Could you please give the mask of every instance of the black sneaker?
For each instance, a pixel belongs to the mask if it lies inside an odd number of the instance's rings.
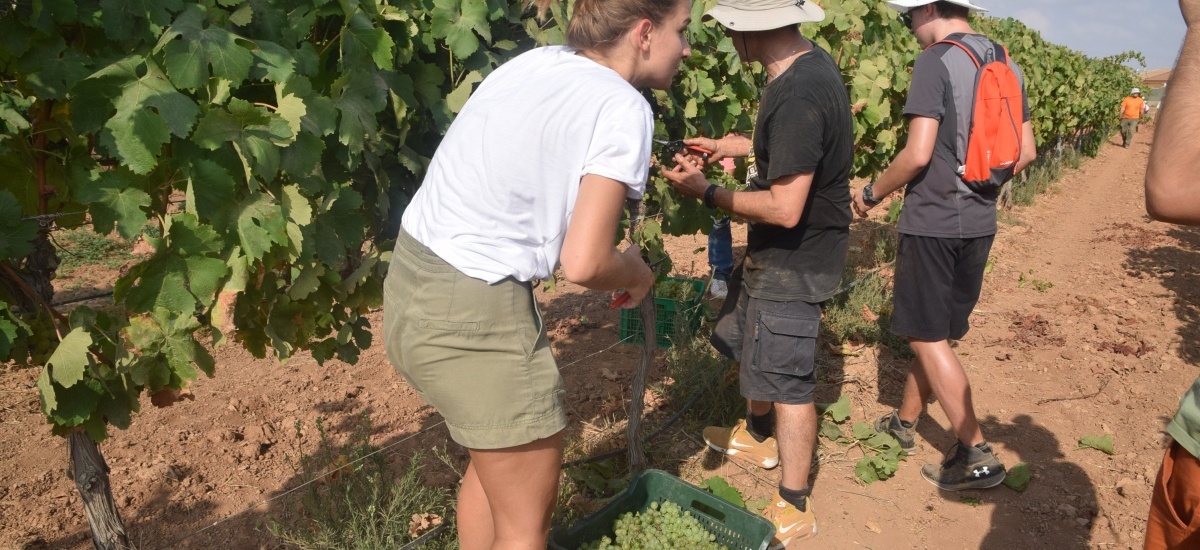
[[[962,444],[958,442],[942,465],[926,464],[921,471],[922,477],[942,490],[953,491],[990,488],[999,485],[1006,477],[1005,467],[995,456],[991,448],[985,443],[981,448]]]
[[[897,409],[878,419],[874,424],[874,430],[877,432],[890,434],[898,441],[903,452],[909,456],[915,453],[916,422],[909,428],[904,427],[899,418]]]

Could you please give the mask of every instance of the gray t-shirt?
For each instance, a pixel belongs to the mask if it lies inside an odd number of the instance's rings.
[[[929,165],[907,185],[904,204],[898,227],[899,233],[940,238],[972,238],[996,234],[996,194],[979,194],[967,188],[951,164],[935,151]],[[904,115],[932,118],[939,121],[937,148],[947,148],[961,155],[965,149],[970,114],[978,69],[968,54],[958,47],[950,44],[935,44],[919,55],[914,63],[912,83],[904,111]],[[956,33],[947,37],[966,44],[987,57],[994,49],[993,43],[985,35]],[[1023,94],[1023,121],[1030,120],[1027,94]],[[1009,64],[1020,80],[1024,90],[1024,79],[1019,67],[1010,59]]]

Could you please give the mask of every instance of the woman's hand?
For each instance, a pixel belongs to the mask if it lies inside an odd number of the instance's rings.
[[[622,309],[630,309],[639,306],[649,291],[654,282],[654,274],[642,256],[640,248],[636,245],[631,245],[621,253],[622,262],[629,266],[633,281],[625,287],[624,292],[629,294],[630,298],[620,305]],[[614,299],[618,299],[622,292],[618,291],[614,293]]]

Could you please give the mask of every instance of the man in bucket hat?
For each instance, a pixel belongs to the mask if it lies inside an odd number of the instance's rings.
[[[1131,90],[1130,95],[1122,99],[1121,108],[1120,123],[1123,147],[1127,148],[1133,143],[1133,135],[1137,130],[1140,119],[1143,114],[1148,111],[1148,107],[1141,96],[1140,89],[1135,87]]]
[[[747,191],[730,191],[708,183],[695,157],[677,156],[678,166],[663,173],[677,191],[749,221],[746,257],[733,273],[711,342],[719,351],[740,363],[740,390],[748,400],[748,415],[732,427],[708,427],[702,435],[712,449],[766,468],[782,465],[778,493],[762,513],[777,526],[771,548],[782,548],[790,541],[817,533],[809,477],[816,440],[817,417],[813,401],[816,378],[814,360],[822,303],[833,296],[845,266],[851,222],[849,176],[853,162],[853,127],[849,101],[842,76],[832,57],[800,34],[798,24],[824,20],[824,11],[811,0],[721,0],[705,15],[721,23],[743,62],[761,62],[769,79],[761,94],[752,140],[733,134],[720,139],[692,138],[685,142],[713,151],[709,163],[728,157],[747,157]]]
[[[966,47],[984,61],[1002,59],[1003,49],[985,36],[975,33],[967,22],[969,12],[984,10],[967,0],[891,0],[886,4],[898,11],[924,51],[916,58],[904,113],[908,118],[908,138],[904,147],[878,179],[854,195],[854,209],[862,217],[886,195],[907,185],[898,228],[899,236],[894,281],[893,333],[906,337],[915,356],[908,372],[901,407],[876,421],[874,429],[894,435],[908,454],[915,450],[915,425],[929,397],[934,394],[950,421],[956,441],[941,464],[927,464],[921,470],[922,477],[940,489],[948,491],[994,487],[1005,479],[1005,468],[984,439],[974,411],[969,380],[950,343],[968,332],[968,319],[978,299],[991,244],[997,230],[996,191],[968,189],[952,162],[965,147],[978,69]],[[1031,162],[1036,154],[1027,98],[1019,68],[1009,58],[1008,63],[1022,84],[1022,141],[1014,171],[1019,172]]]

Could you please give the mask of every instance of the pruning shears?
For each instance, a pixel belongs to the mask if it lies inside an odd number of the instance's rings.
[[[662,145],[665,157],[673,159],[675,155],[686,150],[690,153],[699,156],[703,161],[707,162],[708,158],[712,155],[713,151],[698,146],[685,144],[682,140],[674,140],[668,141],[654,138],[654,142]]]
[[[610,310],[618,309],[625,305],[632,297],[628,291],[624,291],[619,295],[617,296],[609,306]],[[670,257],[665,255],[663,257],[651,263],[644,255],[643,257],[652,272],[656,273],[657,269],[661,263],[667,260]]]

